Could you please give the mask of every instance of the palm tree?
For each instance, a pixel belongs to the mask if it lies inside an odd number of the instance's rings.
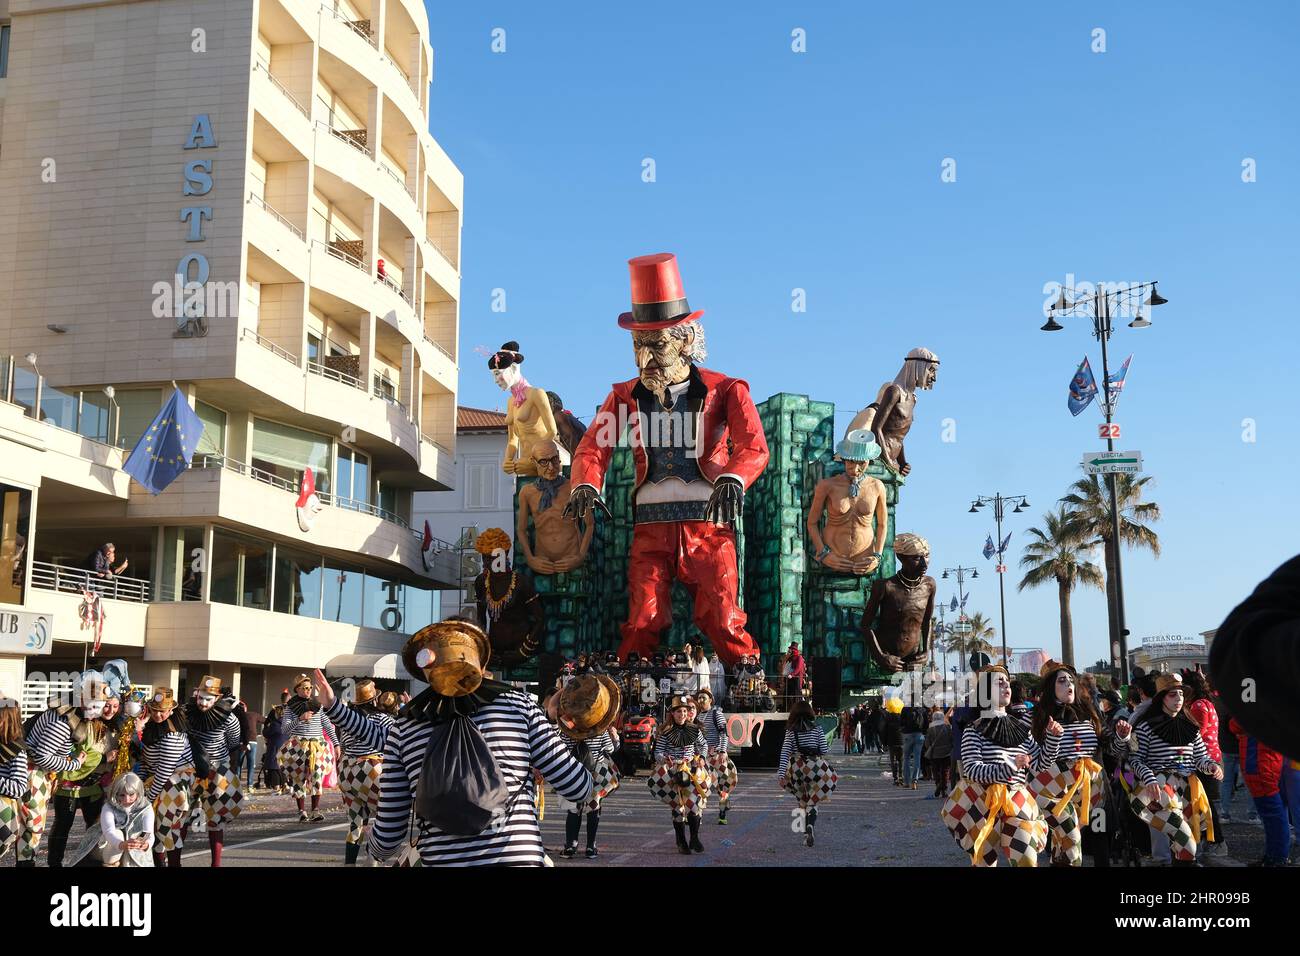
[[[1070,492],[1060,500],[1069,510],[1069,530],[1086,543],[1102,543],[1110,635],[1118,634],[1114,572],[1116,551],[1112,538],[1112,525],[1109,492],[1105,482],[1094,474],[1073,482]],[[1126,474],[1115,474],[1116,498],[1118,504],[1121,542],[1131,547],[1146,548],[1159,558],[1160,546],[1158,535],[1148,525],[1160,519],[1160,509],[1157,503],[1141,501],[1144,486],[1151,480],[1151,476],[1138,477]]]
[[[1030,540],[1024,549],[1019,566],[1029,569],[1018,585],[1018,590],[1040,586],[1054,580],[1057,584],[1060,611],[1061,651],[1063,663],[1074,666],[1074,654],[1070,596],[1076,584],[1104,588],[1102,570],[1090,561],[1095,544],[1083,540],[1071,524],[1071,514],[1062,505],[1057,511],[1044,514],[1045,531],[1037,527],[1027,529]]]
[[[958,655],[961,666],[966,666],[971,654],[976,652],[991,653],[994,648],[989,639],[996,635],[996,631],[981,611],[968,618],[971,630],[964,634],[954,630],[948,642],[948,648]]]

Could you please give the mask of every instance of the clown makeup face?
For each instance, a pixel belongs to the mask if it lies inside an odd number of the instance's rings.
[[[697,694],[695,698],[697,706],[697,711],[706,711],[711,708],[712,704],[711,700],[707,695],[701,694]]]
[[[105,701],[92,701],[84,704],[81,709],[85,718],[92,720],[101,719],[104,713]]]
[[[213,695],[200,692],[196,692],[194,698],[199,710],[203,712],[209,711],[216,702],[217,698]]]
[[[1177,715],[1182,709],[1184,701],[1184,691],[1180,688],[1176,688],[1167,692],[1164,696],[1163,703],[1163,707],[1166,713],[1171,716]]]
[[[517,384],[521,381],[522,373],[520,368],[516,363],[503,368],[491,370],[496,383],[501,390],[507,391]]]
[[[688,706],[688,719],[692,722],[696,720],[698,713],[698,705],[694,698],[692,698]]]
[[[1076,694],[1074,679],[1067,671],[1059,671],[1054,682],[1055,696],[1057,701],[1063,704],[1071,704],[1075,702]]]
[[[633,333],[633,345],[641,383],[648,389],[657,394],[662,392],[667,386],[685,381],[689,376],[689,361],[687,354],[694,339],[694,332],[689,332],[684,339],[673,334],[672,329]]]
[[[689,709],[685,706],[678,706],[671,711],[671,717],[672,721],[675,726],[681,726],[688,722],[689,718]]]
[[[896,555],[901,573],[910,578],[916,578],[925,574],[928,569],[928,556],[921,554],[901,554]]]
[[[1005,674],[998,672],[987,673],[979,676],[984,680],[988,680],[987,685],[981,682],[979,686],[980,697],[988,702],[988,709],[994,711],[1003,711],[1010,702],[1011,698],[1011,691],[1010,680]]]
[[[865,472],[867,468],[867,462],[844,459],[843,462],[846,477],[851,481],[857,481]]]

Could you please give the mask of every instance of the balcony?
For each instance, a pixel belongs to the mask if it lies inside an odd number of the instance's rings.
[[[294,355],[252,329],[247,327],[241,330],[241,340],[251,340],[276,356],[296,367],[300,367],[298,356]]]
[[[263,198],[250,190],[247,202],[261,209],[293,234],[301,241],[306,241],[305,235],[297,226],[267,203]]]
[[[294,94],[274,75],[268,62],[261,57],[257,57],[253,69],[262,71],[267,79],[294,108],[306,118],[311,118],[308,110]]]
[[[81,594],[94,591],[103,598],[140,603],[148,603],[150,599],[150,586],[148,581],[117,575],[107,578],[97,577],[92,571],[39,561],[32,561],[32,587],[51,591]]]

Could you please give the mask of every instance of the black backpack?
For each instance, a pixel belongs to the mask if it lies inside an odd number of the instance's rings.
[[[469,716],[458,715],[433,724],[415,796],[415,812],[422,820],[446,833],[461,836],[476,836],[496,820],[503,824],[511,802],[505,774],[478,727]]]

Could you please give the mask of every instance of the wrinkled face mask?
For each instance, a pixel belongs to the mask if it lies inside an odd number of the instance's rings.
[[[104,701],[92,701],[82,705],[82,713],[88,719],[94,720],[102,717],[104,709]]]
[[[195,694],[195,700],[200,711],[207,711],[214,705],[217,699],[215,696],[203,693]]]
[[[669,329],[655,331],[634,333],[633,344],[641,383],[652,392],[660,393],[671,383],[676,383],[685,379],[688,373],[689,359],[686,354],[688,341],[673,335]]]
[[[136,701],[128,701],[124,706],[125,713],[129,716],[134,717],[138,716],[142,711],[142,704]]]

